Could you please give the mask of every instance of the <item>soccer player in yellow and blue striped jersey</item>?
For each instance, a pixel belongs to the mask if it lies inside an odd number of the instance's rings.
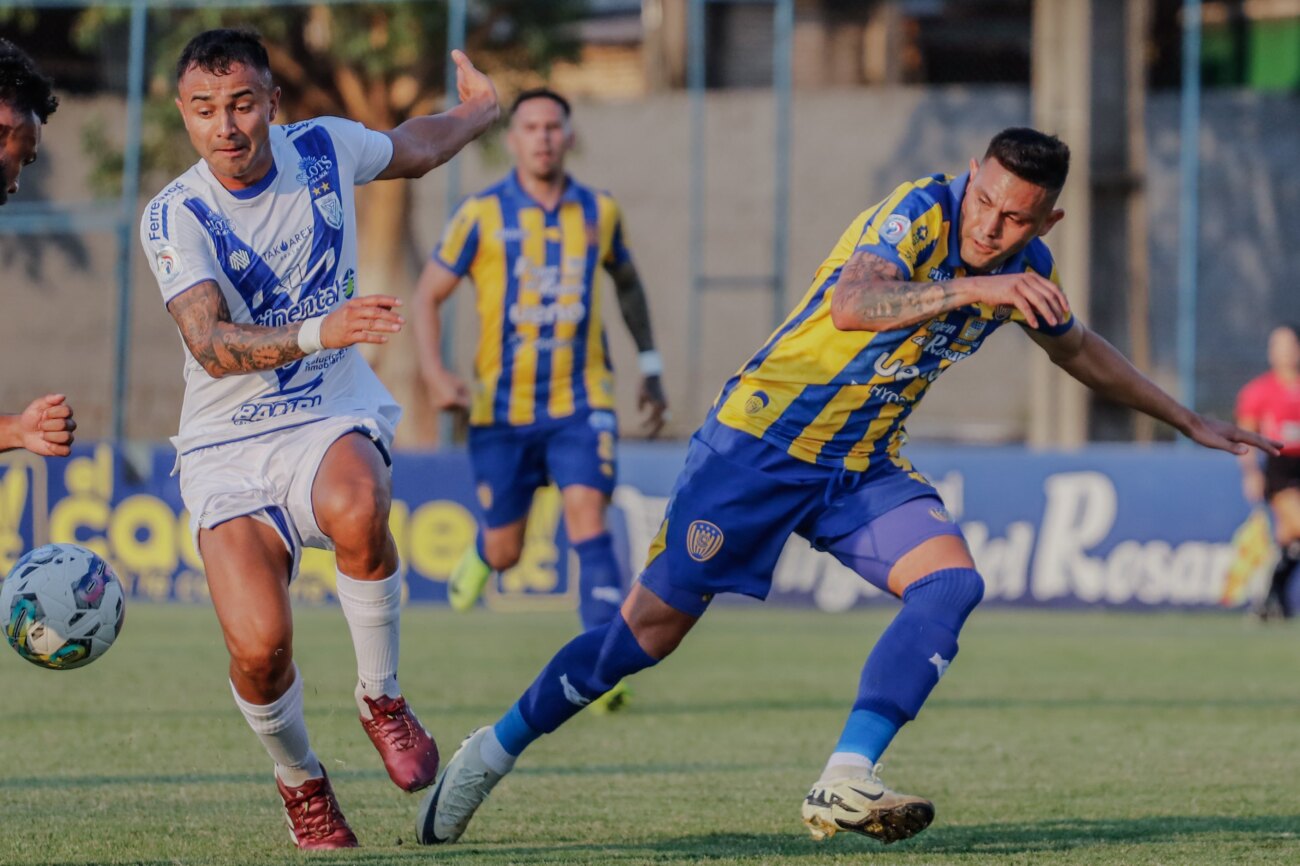
[[[485,525],[478,542],[456,569],[449,589],[452,605],[463,610],[475,603],[491,570],[509,569],[520,558],[529,506],[535,489],[553,479],[562,491],[566,530],[580,561],[580,613],[585,629],[608,622],[623,599],[604,511],[615,484],[617,431],[613,374],[604,327],[600,269],[611,274],[622,313],[640,352],[643,408],[651,409],[648,433],[655,435],[663,423],[662,363],[654,345],[645,294],[628,250],[619,207],[610,194],[584,186],[563,172],[565,155],[573,143],[569,103],[554,91],[542,89],[523,92],[515,101],[506,138],[516,166],[504,179],[466,200],[456,211],[422,276],[418,290],[422,367],[435,406],[469,409],[469,449]],[[465,275],[473,281],[480,327],[473,391],[443,365],[439,352],[438,308]]]
[[[555,729],[614,682],[656,663],[673,651],[720,591],[766,597],[775,563],[788,537],[795,532],[904,602],[865,662],[855,703],[826,768],[805,799],[801,817],[817,840],[848,829],[889,843],[921,832],[935,817],[929,800],[889,790],[878,778],[877,761],[900,727],[914,717],[957,653],[957,634],[983,595],[983,584],[961,534],[935,490],[901,453],[906,418],[942,371],[970,356],[999,325],[1015,320],[1066,371],[1101,394],[1166,421],[1203,445],[1243,454],[1248,444],[1275,452],[1269,440],[1183,408],[1072,315],[1043,238],[1064,213],[1054,206],[1068,171],[1069,148],[1055,138],[1030,129],[1010,129],[994,137],[983,159],[962,176],[935,175],[899,186],[888,198],[859,215],[837,242],[796,310],[727,384],[691,445],[649,559],[618,618],[566,644],[497,725],[476,731],[451,761],[437,790],[423,803],[418,825],[421,841],[454,841],[493,786],[530,742]]]

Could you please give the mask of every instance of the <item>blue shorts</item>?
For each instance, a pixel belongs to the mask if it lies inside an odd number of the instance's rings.
[[[506,425],[471,427],[468,439],[469,452],[478,497],[488,528],[498,528],[515,522],[527,515],[535,490],[553,480],[561,489],[573,485],[589,486],[611,496],[616,482],[617,423],[613,412],[598,410],[551,422],[521,427]]]
[[[692,437],[683,471],[677,481],[661,528],[652,545],[640,582],[670,606],[699,617],[715,594],[725,592],[739,593],[762,599],[770,592],[773,570],[789,536],[795,532],[819,550],[828,551],[883,590],[890,564],[928,537],[960,534],[933,487],[903,459],[884,458],[864,472],[838,470],[801,461],[747,433],[733,430],[711,419]]]

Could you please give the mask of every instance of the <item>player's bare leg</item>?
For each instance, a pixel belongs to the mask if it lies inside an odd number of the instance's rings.
[[[801,818],[815,840],[825,840],[843,829],[875,838],[887,844],[913,836],[928,827],[935,815],[933,803],[923,798],[894,791],[882,784],[876,759],[899,724],[869,712],[854,711],[842,737],[823,772],[806,797],[801,810]],[[953,576],[956,589],[951,595],[961,595],[965,584],[978,579],[968,548],[959,534],[931,536],[901,556],[888,571],[887,588],[899,597],[926,578]],[[889,660],[873,658],[885,642],[887,631],[869,659],[860,692],[871,690],[872,664],[877,661],[887,664]],[[951,651],[946,659],[936,653],[928,661],[935,666],[934,683],[951,660]],[[907,628],[935,629],[936,623],[920,620],[906,624]],[[918,703],[923,700],[933,683],[925,682]],[[909,672],[898,671],[900,677]]]
[[[343,816],[324,771],[310,747],[303,712],[302,685],[292,658],[293,629],[288,584],[291,564],[289,552],[275,529],[251,517],[239,517],[200,532],[199,543],[212,600],[230,656],[230,679],[236,703],[274,761],[277,787],[283,798],[294,844],[303,849],[326,849],[356,847],[356,839]]]
[[[1272,514],[1276,538],[1281,554],[1273,572],[1265,599],[1259,608],[1259,616],[1263,619],[1288,619],[1292,614],[1288,599],[1290,583],[1300,566],[1300,487],[1290,487],[1276,491],[1269,500],[1269,507]]]
[[[511,523],[497,528],[481,527],[473,545],[466,550],[454,568],[448,582],[449,605],[457,612],[466,612],[473,608],[481,596],[492,573],[503,571],[516,565],[521,557],[526,531],[527,515]]]
[[[585,630],[604,625],[616,615],[624,600],[620,569],[614,551],[613,541],[607,530],[606,513],[609,500],[603,491],[586,485],[570,484],[561,490],[566,533],[578,561],[579,611],[581,626]],[[625,681],[621,681],[591,704],[592,712],[605,714],[619,710],[628,703],[631,693]]]
[[[553,731],[621,679],[657,663],[673,651],[699,619],[672,607],[638,583],[629,594],[618,616],[603,627],[584,632],[560,650],[516,704],[496,724],[473,731],[447,765],[435,789],[423,799],[417,817],[417,839],[423,844],[440,844],[458,841],[474,814],[526,746],[542,734]],[[525,705],[530,719],[524,719]]]
[[[391,477],[377,446],[365,435],[350,432],[329,448],[318,470],[312,488],[312,504],[319,528],[334,542],[337,565],[337,592],[353,638],[359,668],[355,695],[363,726],[377,749],[393,782],[409,792],[431,785],[437,773],[438,749],[403,698],[397,681],[401,587],[396,546],[388,525],[391,502]]]

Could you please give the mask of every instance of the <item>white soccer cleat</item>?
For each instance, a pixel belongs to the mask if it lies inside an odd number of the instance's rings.
[[[828,839],[840,830],[856,832],[887,844],[914,836],[929,826],[935,815],[934,805],[925,799],[892,791],[881,783],[877,775],[880,768],[879,763],[864,775],[847,776],[815,783],[805,799],[801,812],[803,822],[815,840]],[[864,772],[855,767],[852,772]]]
[[[481,756],[481,742],[492,728],[484,727],[472,732],[463,742],[446,766],[432,791],[422,801],[417,815],[416,832],[420,844],[443,844],[455,842],[460,838],[478,807],[483,803],[502,776],[488,767]]]

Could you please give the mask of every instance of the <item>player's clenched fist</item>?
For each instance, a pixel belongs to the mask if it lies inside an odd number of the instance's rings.
[[[326,348],[341,348],[360,343],[386,343],[389,335],[399,332],[404,322],[404,317],[394,310],[403,303],[398,297],[381,295],[370,295],[350,300],[325,317],[320,329],[320,342]]]
[[[19,417],[20,446],[31,452],[43,456],[60,457],[69,455],[76,427],[72,409],[66,402],[65,396],[61,394],[51,394],[35,399]]]
[[[1061,323],[1068,317],[1069,307],[1067,298],[1055,283],[1037,274],[1026,272],[978,277],[978,300],[993,305],[1006,305],[1013,306],[1020,311],[1031,328],[1038,329],[1042,320],[1052,327]]]

